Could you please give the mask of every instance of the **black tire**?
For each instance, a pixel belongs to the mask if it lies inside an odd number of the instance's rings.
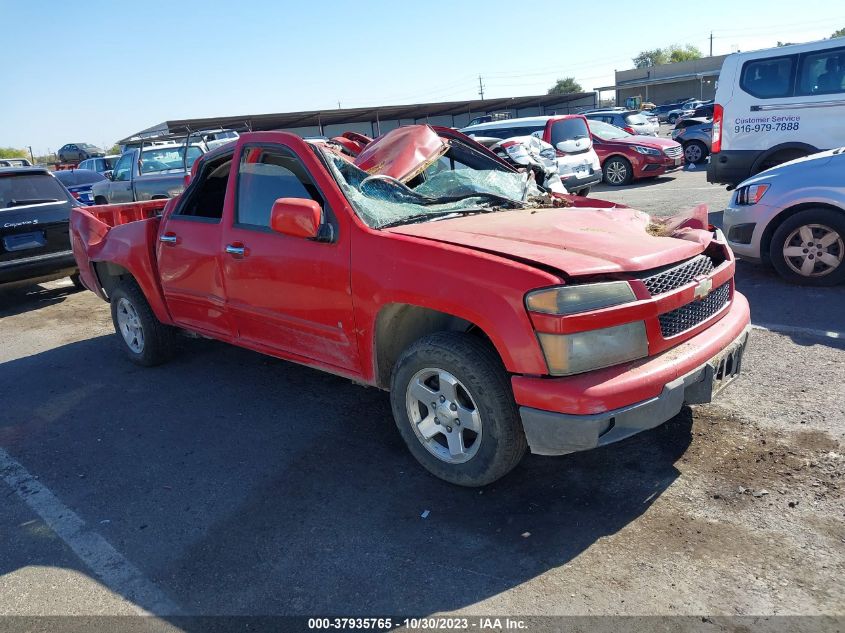
[[[73,274],[69,277],[75,288],[79,290],[86,290],[85,286],[82,284],[79,272]]]
[[[633,168],[630,162],[623,157],[617,156],[613,156],[606,161],[603,166],[603,178],[605,183],[611,186],[622,186],[630,184],[633,179]],[[615,169],[618,169],[620,174],[624,172],[622,179],[614,182],[607,175]],[[611,178],[615,178],[613,175]]]
[[[175,347],[175,330],[171,327],[163,324],[157,319],[139,286],[132,280],[125,280],[120,282],[111,294],[110,300],[112,318],[117,338],[121,347],[132,362],[144,366],[154,366],[164,363],[172,357]],[[143,336],[140,350],[132,349],[121,331],[121,327],[119,322],[118,311],[122,309],[122,301],[127,301],[134,310]]]
[[[780,276],[791,283],[816,286],[830,286],[845,283],[845,247],[845,212],[824,208],[814,208],[799,212],[786,219],[774,232],[769,248],[769,257],[773,266]],[[828,255],[834,255],[840,259],[840,263],[824,275],[806,277],[792,267],[800,268],[801,259],[787,257],[784,252],[788,239],[795,247],[802,238],[794,234],[796,230],[809,225],[817,225],[837,232],[840,240],[829,246],[819,248],[818,243],[813,241],[814,248]],[[815,236],[821,235],[822,229],[816,228],[811,230]],[[809,259],[813,254],[811,248],[806,249],[810,252],[805,256]],[[817,262],[816,267],[821,267]]]
[[[707,146],[702,141],[693,140],[683,145],[684,157],[686,162],[692,164],[700,164],[705,161],[709,153]],[[688,155],[688,150],[690,155],[699,157],[696,159],[691,159]]]
[[[667,119],[668,123],[673,124],[673,126],[676,122],[678,118],[678,115],[674,114],[672,115],[670,115]]]
[[[586,187],[577,191],[577,195],[583,197],[587,197],[590,193],[591,189],[590,187]]]
[[[527,445],[508,375],[496,351],[484,340],[469,334],[453,332],[438,332],[425,336],[414,343],[400,356],[392,375],[390,400],[396,424],[412,455],[433,475],[450,483],[470,487],[482,486],[494,482],[508,473],[520,462],[527,449]],[[450,463],[438,457],[425,446],[422,439],[417,436],[406,403],[406,395],[409,386],[417,373],[430,368],[447,372],[456,378],[470,398],[480,417],[481,434],[475,439],[480,442],[475,452],[468,460],[461,463]]]
[[[790,150],[782,150],[766,158],[752,168],[751,176],[758,174],[771,168],[796,159],[808,156],[808,152],[798,149],[792,149]]]
[[[104,205],[108,204],[108,200],[105,197],[101,196],[95,196],[95,205]]]

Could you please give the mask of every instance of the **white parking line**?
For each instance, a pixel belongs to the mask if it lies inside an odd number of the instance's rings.
[[[752,328],[755,329],[790,335],[790,334],[821,338],[845,339],[845,332],[816,329],[774,324],[752,324]]]
[[[47,487],[42,484],[4,450],[0,447],[0,476],[29,507],[38,514],[41,518],[102,581],[108,588],[122,596],[133,604],[140,615],[173,615],[179,613],[179,609],[155,584],[150,581],[131,563],[118,552],[101,536],[88,528],[83,520],[63,504]]]

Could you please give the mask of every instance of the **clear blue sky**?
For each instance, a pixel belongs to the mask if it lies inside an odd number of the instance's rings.
[[[77,140],[107,146],[126,135],[168,119],[288,111],[359,106],[477,98],[479,73],[483,76],[486,97],[541,94],[559,77],[573,76],[587,89],[612,84],[614,69],[631,68],[631,57],[643,49],[690,42],[707,54],[710,30],[714,30],[714,54],[772,46],[778,41],[818,40],[845,26],[845,6],[830,0],[712,0],[690,4],[647,0],[527,3],[510,0],[398,2],[282,1],[245,1],[239,2],[161,0],[49,2],[0,1],[4,58],[0,70],[0,146],[32,146],[37,154]]]

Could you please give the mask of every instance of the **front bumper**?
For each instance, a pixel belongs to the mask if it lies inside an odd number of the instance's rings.
[[[734,193],[730,205],[724,209],[722,220],[722,229],[731,248],[737,257],[756,262],[763,260],[762,245],[762,238],[766,228],[779,212],[780,208],[771,206],[761,202],[753,205],[734,205],[735,195]],[[733,227],[741,227],[749,224],[754,225],[749,241],[738,241]]]
[[[697,404],[710,402],[713,395],[717,393],[740,373],[743,355],[747,344],[748,332],[747,327],[734,341],[712,359],[690,372],[666,384],[659,395],[635,404],[610,411],[588,415],[574,415],[541,410],[522,406],[520,412],[524,430],[531,452],[540,455],[561,455],[590,449],[616,442],[660,425],[677,415],[685,404]]]

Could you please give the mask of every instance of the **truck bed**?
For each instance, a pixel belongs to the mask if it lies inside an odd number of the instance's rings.
[[[80,270],[81,281],[89,289],[105,299],[92,264],[99,261],[104,261],[136,271],[136,278],[142,272],[157,288],[154,247],[156,243],[160,217],[164,209],[173,199],[161,199],[151,201],[81,207],[74,207],[70,217],[70,232],[72,249]]]

